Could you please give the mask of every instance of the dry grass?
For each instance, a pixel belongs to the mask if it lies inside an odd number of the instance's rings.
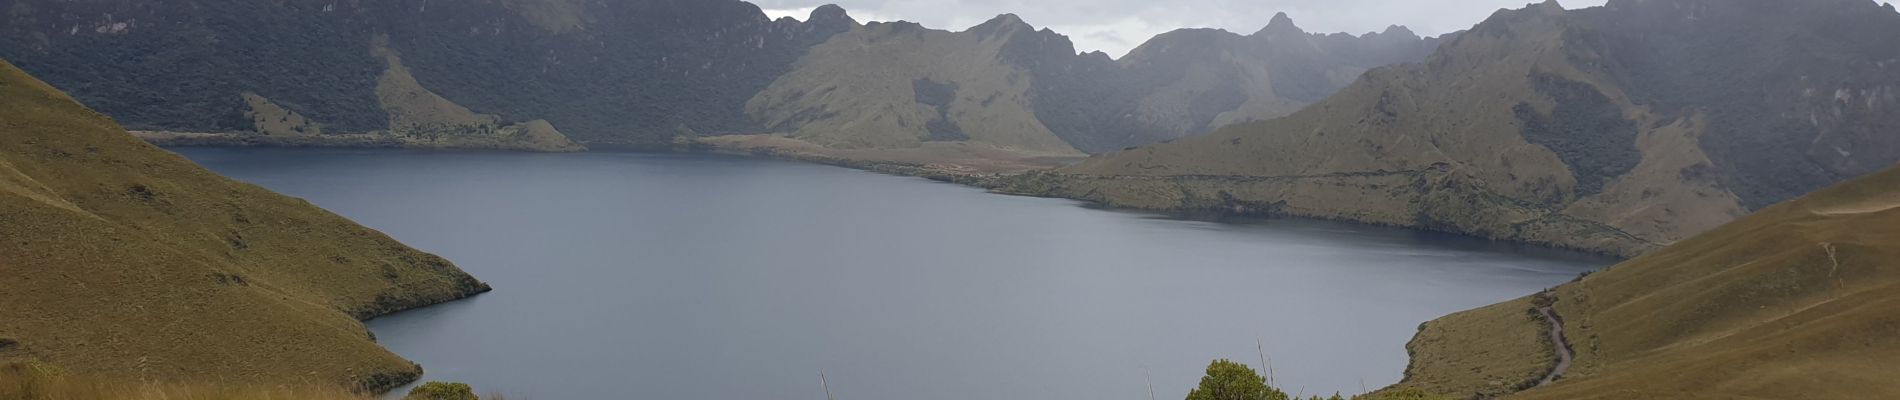
[[[1704,398],[1783,398],[1838,399],[1900,398],[1899,369],[1893,361],[1900,360],[1900,208],[1891,207],[1900,192],[1900,169],[1893,169],[1833,187],[1759,213],[1558,288],[1555,307],[1566,322],[1566,330],[1578,359],[1565,378],[1551,385],[1516,394],[1523,399]],[[1415,354],[1414,365],[1469,363],[1472,368],[1414,369],[1407,382],[1423,387],[1452,387],[1482,379],[1478,372],[1548,357],[1548,351],[1531,347],[1486,345],[1493,335],[1527,335],[1538,322],[1510,313],[1464,313],[1431,322],[1452,335],[1438,335],[1437,341],[1465,344]]]
[[[1450,315],[1424,324],[1407,347],[1413,358],[1406,372],[1407,379],[1386,390],[1414,389],[1426,392],[1476,397],[1492,397],[1518,391],[1538,381],[1550,368],[1556,357],[1545,337],[1545,323],[1528,313],[1535,307],[1529,297]]]
[[[242,400],[278,399],[283,400],[370,400],[374,398],[334,386],[229,386],[113,381],[71,376],[41,364],[13,364],[0,366],[0,399],[12,400]]]
[[[420,368],[376,345],[359,319],[465,297],[488,288],[443,259],[405,246],[387,236],[301,201],[219,176],[179,156],[136,140],[112,121],[6,63],[0,61],[0,222],[0,330],[0,361],[41,360],[81,375],[133,381],[208,381],[253,384],[312,383],[383,390],[415,379]]]

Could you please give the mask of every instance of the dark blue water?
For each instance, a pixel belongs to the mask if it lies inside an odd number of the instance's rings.
[[[1529,294],[1610,262],[1604,259],[1449,235],[1305,220],[1275,220],[1243,224],[1200,222],[1086,208],[1070,201],[992,195],[979,189],[823,166],[711,156],[602,153],[568,155],[336,150],[177,149],[218,172],[311,201],[418,247],[447,257],[497,289],[478,298],[378,319],[369,324],[385,346],[426,366],[429,380],[466,381],[481,391],[533,399],[822,399],[821,370],[839,399],[1148,399],[1143,369],[1151,371],[1157,398],[1179,399],[1194,385],[1209,360],[1225,357],[1257,365],[1256,336],[1263,342],[1282,387],[1307,394],[1351,393],[1396,382],[1407,362],[1404,345],[1421,322],[1449,313]]]

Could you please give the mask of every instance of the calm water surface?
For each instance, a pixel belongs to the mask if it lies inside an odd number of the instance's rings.
[[[1070,201],[992,195],[978,189],[823,166],[724,157],[620,153],[534,154],[340,150],[187,149],[176,150],[221,173],[314,202],[424,250],[444,255],[497,289],[477,298],[378,319],[369,324],[385,346],[426,366],[429,380],[465,381],[484,391],[531,399],[824,399],[818,376],[823,371],[838,399],[1148,399],[1143,369],[1150,371],[1157,399],[1181,399],[1211,359],[1226,357],[1257,365],[1256,336],[1263,342],[1282,387],[1307,394],[1351,393],[1396,382],[1407,362],[1404,346],[1419,323],[1444,314],[1525,295],[1611,262],[1605,259],[1433,233],[1288,219],[1239,224],[1200,222],[1086,208]]]

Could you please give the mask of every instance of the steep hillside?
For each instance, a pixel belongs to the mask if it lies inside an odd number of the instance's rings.
[[[1704,231],[1761,207],[1900,160],[1900,98],[1900,49],[1888,40],[1900,36],[1900,12],[1862,0],[1777,1],[1763,0],[1616,0],[1603,7],[1569,11],[1552,2],[1499,13],[1443,46],[1424,63],[1376,69],[1334,96],[1281,119],[1229,127],[1213,134],[1096,157],[1072,168],[1021,178],[1005,191],[1079,198],[1128,207],[1292,214],[1417,227],[1631,255]]]
[[[576,148],[561,135],[588,142],[663,143],[682,132],[743,132],[759,130],[742,115],[744,102],[785,71],[806,49],[853,25],[840,8],[822,8],[807,22],[768,19],[756,6],[736,0],[484,0],[439,4],[418,0],[364,2],[193,0],[155,2],[120,0],[84,1],[20,0],[7,5],[0,27],[0,54],[136,130],[250,134],[276,141],[317,141],[310,137],[374,134],[424,146],[487,147],[568,150]]]
[[[927,141],[975,141],[1030,151],[1061,152],[1073,150],[1038,120],[1031,106],[1031,82],[1022,68],[1005,63],[1000,55],[1020,40],[1037,40],[1041,34],[1015,16],[1003,16],[963,33],[932,30],[910,22],[876,23],[857,28],[816,47],[792,71],[752,99],[746,110],[770,127],[786,130],[790,136],[822,145],[861,148],[914,148]]]
[[[1900,358],[1900,167],[1855,180],[1785,203],[1554,289],[1554,307],[1577,359],[1562,380],[1515,395],[1517,399],[1679,398],[1765,398],[1856,399],[1900,397],[1891,361]],[[1549,329],[1528,315],[1531,306],[1520,301],[1454,315],[1426,324],[1413,344],[1414,367],[1399,388],[1426,388],[1463,397],[1491,385],[1482,372],[1525,369],[1514,365],[1549,358],[1550,346],[1492,346],[1502,336],[1537,338]],[[1460,368],[1420,369],[1416,365],[1455,364]]]
[[[0,363],[36,359],[85,375],[124,379],[265,384],[286,383],[352,385],[377,391],[415,380],[421,368],[377,346],[359,320],[473,295],[489,288],[441,258],[405,246],[381,234],[298,200],[226,179],[126,134],[117,124],[5,62],[0,62],[0,222],[0,310]]]
[[[1421,38],[1400,26],[1363,36],[1306,34],[1281,13],[1261,32],[1245,36],[1217,30],[1182,30],[1158,36],[1118,62],[1101,53],[1078,54],[1068,38],[1048,29],[1038,30],[1011,14],[961,32],[934,30],[908,23],[876,24],[857,28],[811,50],[793,69],[748,103],[747,111],[771,129],[825,145],[848,147],[914,147],[923,142],[972,141],[1042,151],[1072,148],[1094,153],[1208,132],[1225,124],[1284,116],[1343,87],[1369,68],[1420,60],[1441,42],[1438,38]]]

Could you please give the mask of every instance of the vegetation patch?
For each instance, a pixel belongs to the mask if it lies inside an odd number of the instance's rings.
[[[957,97],[959,85],[953,82],[945,83],[936,82],[928,79],[918,79],[913,81],[913,89],[916,102],[934,108],[937,113],[935,118],[926,123],[927,141],[964,141],[970,139],[969,135],[950,117],[950,107]]]
[[[469,385],[462,383],[431,381],[412,389],[402,400],[479,400],[479,397],[475,395],[473,390]]]
[[[1642,155],[1636,144],[1638,133],[1637,125],[1624,116],[1620,108],[1593,85],[1538,71],[1531,76],[1532,83],[1538,92],[1550,97],[1555,105],[1547,116],[1531,104],[1521,103],[1513,107],[1513,113],[1522,124],[1521,133],[1530,143],[1545,147],[1557,155],[1571,170],[1577,182],[1576,197],[1587,197],[1600,193],[1609,182],[1633,170],[1641,161]]]

